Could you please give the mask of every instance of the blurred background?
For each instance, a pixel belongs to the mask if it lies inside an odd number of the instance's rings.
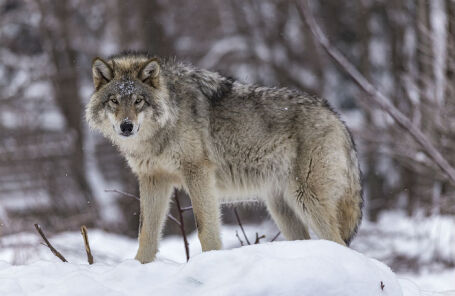
[[[364,100],[365,94],[326,55],[303,22],[301,10],[296,1],[276,0],[200,0],[196,1],[174,0],[99,1],[83,0],[0,0],[0,237],[33,230],[33,223],[40,223],[50,233],[77,230],[82,224],[133,237],[137,235],[139,209],[137,200],[105,189],[114,189],[138,195],[137,181],[115,148],[97,133],[89,130],[84,118],[84,107],[92,93],[91,62],[95,56],[105,57],[126,49],[141,50],[160,56],[171,57],[225,74],[246,82],[299,89],[327,98],[341,114],[353,133],[360,155],[365,196],[364,224],[360,231],[357,245],[360,250],[370,249],[389,235],[422,244],[421,238],[431,246],[415,252],[415,247],[379,246],[394,249],[382,256],[394,267],[417,271],[423,264],[422,257],[442,268],[454,266],[455,241],[453,216],[455,209],[454,187],[410,136],[382,111]],[[320,0],[310,2],[313,14],[329,38],[368,79],[392,100],[394,105],[425,133],[451,164],[455,166],[455,0],[360,0],[348,1]],[[269,218],[261,204],[238,208],[243,223],[258,225]],[[231,206],[224,209],[224,223],[235,223]],[[192,214],[185,214],[188,233],[195,229]],[[166,234],[178,234],[178,227],[168,222]],[[190,204],[183,193],[178,193],[183,206]],[[401,223],[407,223],[402,232],[395,232]]]

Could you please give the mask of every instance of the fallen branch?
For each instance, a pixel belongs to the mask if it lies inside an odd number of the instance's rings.
[[[423,148],[423,152],[428,155],[447,177],[452,184],[455,184],[455,170],[428,138],[418,127],[413,124],[411,120],[392,104],[390,99],[381,92],[358,71],[352,63],[337,49],[331,45],[328,39],[322,31],[310,11],[308,0],[303,0],[299,2],[301,7],[298,10],[302,18],[307,25],[317,41],[331,58],[353,79],[356,84],[368,94],[365,98],[370,100],[393,118],[399,125],[410,134],[415,141]]]
[[[34,224],[35,227],[37,231],[45,242],[47,246],[55,256],[59,258],[62,262],[68,262],[64,256],[53,247],[46,237],[41,228],[39,224]]]
[[[85,249],[87,254],[87,258],[88,262],[90,265],[94,263],[94,260],[91,251],[88,239],[87,230],[86,226],[84,225],[82,226],[81,227],[81,232],[84,242]]]

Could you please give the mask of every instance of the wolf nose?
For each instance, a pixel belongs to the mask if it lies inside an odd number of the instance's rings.
[[[128,120],[129,121],[123,121],[120,126],[120,128],[122,132],[123,133],[128,134],[132,132],[133,131],[133,127],[134,127],[132,122]]]

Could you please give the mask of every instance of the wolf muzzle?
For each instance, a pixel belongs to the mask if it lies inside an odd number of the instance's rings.
[[[134,128],[134,124],[129,120],[125,119],[125,121],[124,119],[120,125],[121,135],[124,136],[128,137],[128,136],[132,135],[133,130]]]

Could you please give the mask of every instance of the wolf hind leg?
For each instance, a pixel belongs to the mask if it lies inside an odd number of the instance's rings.
[[[302,240],[311,239],[306,226],[296,215],[294,211],[288,204],[284,198],[283,194],[276,193],[269,195],[266,201],[266,204],[268,211],[277,225],[279,229],[284,236],[288,240]]]

